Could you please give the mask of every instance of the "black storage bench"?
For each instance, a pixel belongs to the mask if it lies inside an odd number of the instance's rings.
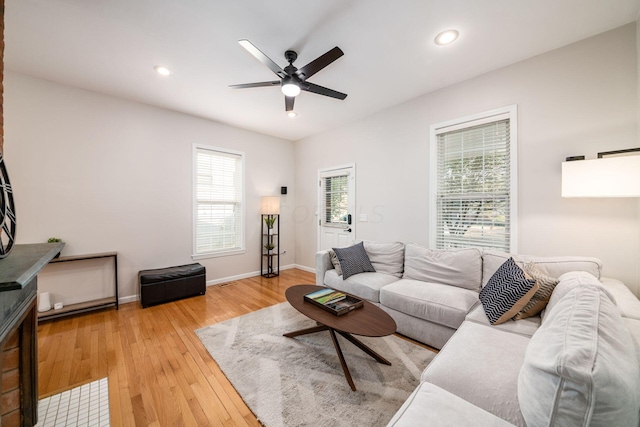
[[[198,263],[193,264],[152,270],[143,270],[139,272],[138,276],[140,288],[141,302],[143,308],[150,306],[193,296],[204,295],[206,291],[206,272],[205,267]]]

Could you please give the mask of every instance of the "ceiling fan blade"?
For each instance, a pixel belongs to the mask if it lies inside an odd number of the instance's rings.
[[[308,64],[297,70],[296,74],[303,79],[307,79],[321,70],[345,54],[339,47],[335,47],[319,57]]]
[[[229,85],[230,88],[238,89],[247,88],[263,87],[278,86],[281,84],[281,81],[270,81],[268,82],[261,82],[242,84]]]
[[[244,48],[257,59],[261,62],[281,78],[288,76],[277,64],[256,47],[249,41],[245,39],[238,41],[240,45]]]
[[[293,111],[294,101],[295,101],[295,97],[293,97],[285,96],[285,111]]]
[[[329,89],[309,82],[305,82],[301,85],[301,89],[306,91],[339,99],[344,100],[348,95],[331,89]]]

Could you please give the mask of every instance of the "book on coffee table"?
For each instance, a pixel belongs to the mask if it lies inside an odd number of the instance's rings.
[[[317,306],[335,315],[343,315],[355,309],[363,306],[362,300],[353,296],[347,294],[330,288],[327,288],[304,295],[304,300]]]

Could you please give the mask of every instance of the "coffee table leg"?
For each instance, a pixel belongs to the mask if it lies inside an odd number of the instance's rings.
[[[391,363],[378,354],[373,350],[357,339],[350,334],[341,331],[337,331],[339,334],[352,343],[368,354],[380,363],[386,364],[387,365],[391,365]]]
[[[291,338],[298,336],[327,330],[329,329],[327,326],[323,325],[319,325],[317,326],[308,328],[284,334],[283,335],[283,336]]]
[[[353,392],[357,390],[356,389],[345,360],[339,344],[337,338],[333,329],[329,328],[332,340],[338,356],[343,369],[344,374]]]

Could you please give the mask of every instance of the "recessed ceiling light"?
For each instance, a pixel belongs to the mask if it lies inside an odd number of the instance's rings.
[[[286,112],[286,113],[289,118],[293,118],[297,117],[298,114],[294,111],[290,111]]]
[[[440,33],[436,36],[434,40],[437,45],[446,45],[451,43],[457,39],[459,35],[459,31],[452,29],[448,30],[446,30]]]
[[[173,74],[172,71],[167,68],[163,66],[157,66],[154,66],[154,70],[159,74],[163,76],[168,76],[172,74]]]

